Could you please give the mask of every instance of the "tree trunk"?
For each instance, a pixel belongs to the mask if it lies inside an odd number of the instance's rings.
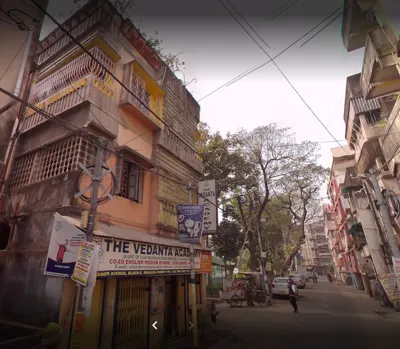
[[[257,269],[258,264],[257,253],[257,242],[255,234],[251,231],[249,231],[248,238],[249,244],[248,248],[250,253],[250,270],[252,271],[256,271]]]
[[[289,254],[284,263],[283,264],[282,269],[287,270],[291,265],[293,259],[296,255],[300,249],[305,237],[303,234],[298,240],[295,246]]]

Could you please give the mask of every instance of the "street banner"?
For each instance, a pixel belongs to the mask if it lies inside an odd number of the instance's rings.
[[[116,276],[123,277],[146,276],[160,276],[186,274],[190,273],[190,255],[189,248],[184,248],[162,245],[108,238],[101,238],[99,256],[99,260],[97,277]],[[199,271],[200,267],[200,251],[195,250],[195,270]]]
[[[183,243],[200,243],[202,235],[203,230],[204,216],[204,205],[177,205],[178,230],[179,234],[179,241]]]
[[[80,246],[77,259],[74,270],[73,274],[71,277],[72,280],[83,286],[86,286],[89,278],[89,274],[93,263],[94,255],[95,249],[96,251],[97,244],[92,242],[83,241]]]
[[[218,219],[217,197],[216,188],[216,180],[209,180],[207,181],[203,181],[198,183],[198,203],[204,205],[204,221],[203,234],[209,235],[217,233]]]
[[[53,226],[48,251],[45,268],[44,269],[44,275],[59,277],[69,277],[73,274],[81,242],[86,240],[86,234],[67,221],[59,214],[55,212]]]
[[[382,274],[378,276],[378,277],[385,292],[387,296],[391,302],[395,302],[400,301],[400,290],[398,286],[397,281],[396,274],[394,273],[391,273],[387,274]]]
[[[201,251],[200,258],[200,272],[203,273],[211,273],[212,271],[212,258],[211,251]]]

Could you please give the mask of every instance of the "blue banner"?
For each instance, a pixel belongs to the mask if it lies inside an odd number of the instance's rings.
[[[204,205],[177,205],[178,230],[179,234],[179,241],[185,243],[200,243],[203,231],[204,217]]]

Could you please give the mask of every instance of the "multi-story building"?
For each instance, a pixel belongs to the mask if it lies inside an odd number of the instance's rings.
[[[302,253],[304,260],[304,264],[309,267],[313,267],[320,275],[326,275],[329,271],[332,264],[331,256],[328,247],[328,242],[324,230],[324,223],[321,219],[321,221],[311,224],[306,227],[305,236],[306,236],[304,244],[302,246]]]
[[[331,206],[328,204],[323,204],[324,227],[325,235],[327,239],[328,246],[328,250],[330,254],[333,268],[336,275],[340,275],[340,267],[339,258],[335,247],[337,243],[337,232],[336,225],[331,212]]]
[[[352,247],[352,238],[349,232],[352,222],[349,214],[351,210],[349,200],[343,196],[342,189],[345,182],[346,168],[356,166],[355,153],[347,146],[331,148],[332,160],[331,171],[328,186],[328,192],[331,202],[330,208],[336,227],[336,236],[335,253],[339,260],[340,271],[339,275],[343,283],[356,286],[362,282],[356,253]]]
[[[58,28],[49,34],[40,44],[36,54],[37,73],[29,96],[29,102],[49,114],[45,115],[29,107],[25,112],[11,173],[8,179],[13,215],[10,238],[1,259],[0,275],[7,287],[0,290],[0,314],[6,320],[41,327],[51,321],[60,322],[64,327],[64,345],[74,347],[77,343],[86,348],[110,348],[125,342],[132,348],[158,348],[166,338],[188,334],[190,314],[189,271],[172,265],[188,259],[188,245],[177,241],[176,205],[189,203],[188,183],[196,184],[202,176],[203,164],[196,151],[200,106],[128,19],[124,20],[109,1],[92,0],[62,25],[102,64],[99,64]],[[63,216],[66,221],[78,227],[83,224],[88,203],[74,195],[87,184],[78,164],[93,165],[96,147],[92,142],[100,137],[106,140],[105,168],[115,168],[108,190],[113,194],[113,199],[98,207],[98,221],[94,236],[103,251],[92,300],[90,317],[85,318],[83,333],[78,331],[77,311],[73,306],[76,299],[76,285],[72,280],[43,275],[55,211]],[[121,246],[140,245],[141,252],[172,248],[176,251],[174,262],[158,271],[141,267],[135,278],[127,273],[114,273],[109,253],[121,251]],[[196,270],[197,311],[200,318],[206,311],[205,276]],[[204,247],[196,245],[197,260]],[[192,202],[197,203],[197,195],[193,191]],[[151,326],[157,320],[158,331]],[[108,71],[121,81],[122,86]]]

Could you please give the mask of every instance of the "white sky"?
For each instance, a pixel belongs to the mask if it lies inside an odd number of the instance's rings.
[[[205,0],[200,3],[190,1],[170,0],[163,10],[158,0],[138,0],[132,15],[133,19],[140,19],[145,32],[152,35],[157,29],[165,52],[176,54],[183,52],[179,57],[186,63],[185,78],[186,82],[196,79],[187,86],[197,100],[247,70],[269,60],[265,53],[252,41],[241,27],[228,15],[217,0]],[[278,122],[281,126],[290,127],[296,133],[298,141],[308,140],[321,142],[321,165],[330,166],[330,148],[337,146],[332,138],[311,113],[274,66],[270,63],[236,83],[224,88],[201,101],[201,119],[209,124],[213,130],[218,130],[224,133],[242,128],[251,129],[263,124]],[[341,32],[341,18],[338,19],[301,49],[300,45],[304,39],[279,57],[276,62],[321,120],[338,140],[344,140],[343,108],[346,77],[361,72],[363,49],[348,53],[343,46]],[[273,57],[300,37],[337,8],[342,6],[342,0],[330,0],[328,4],[318,0],[300,0],[278,19],[267,21],[255,28],[269,45],[268,52]],[[253,0],[245,2],[231,1],[252,25],[258,24],[282,5],[266,4],[260,9]],[[60,12],[60,0],[50,0],[48,11],[55,16]],[[46,20],[42,35],[54,28]]]

